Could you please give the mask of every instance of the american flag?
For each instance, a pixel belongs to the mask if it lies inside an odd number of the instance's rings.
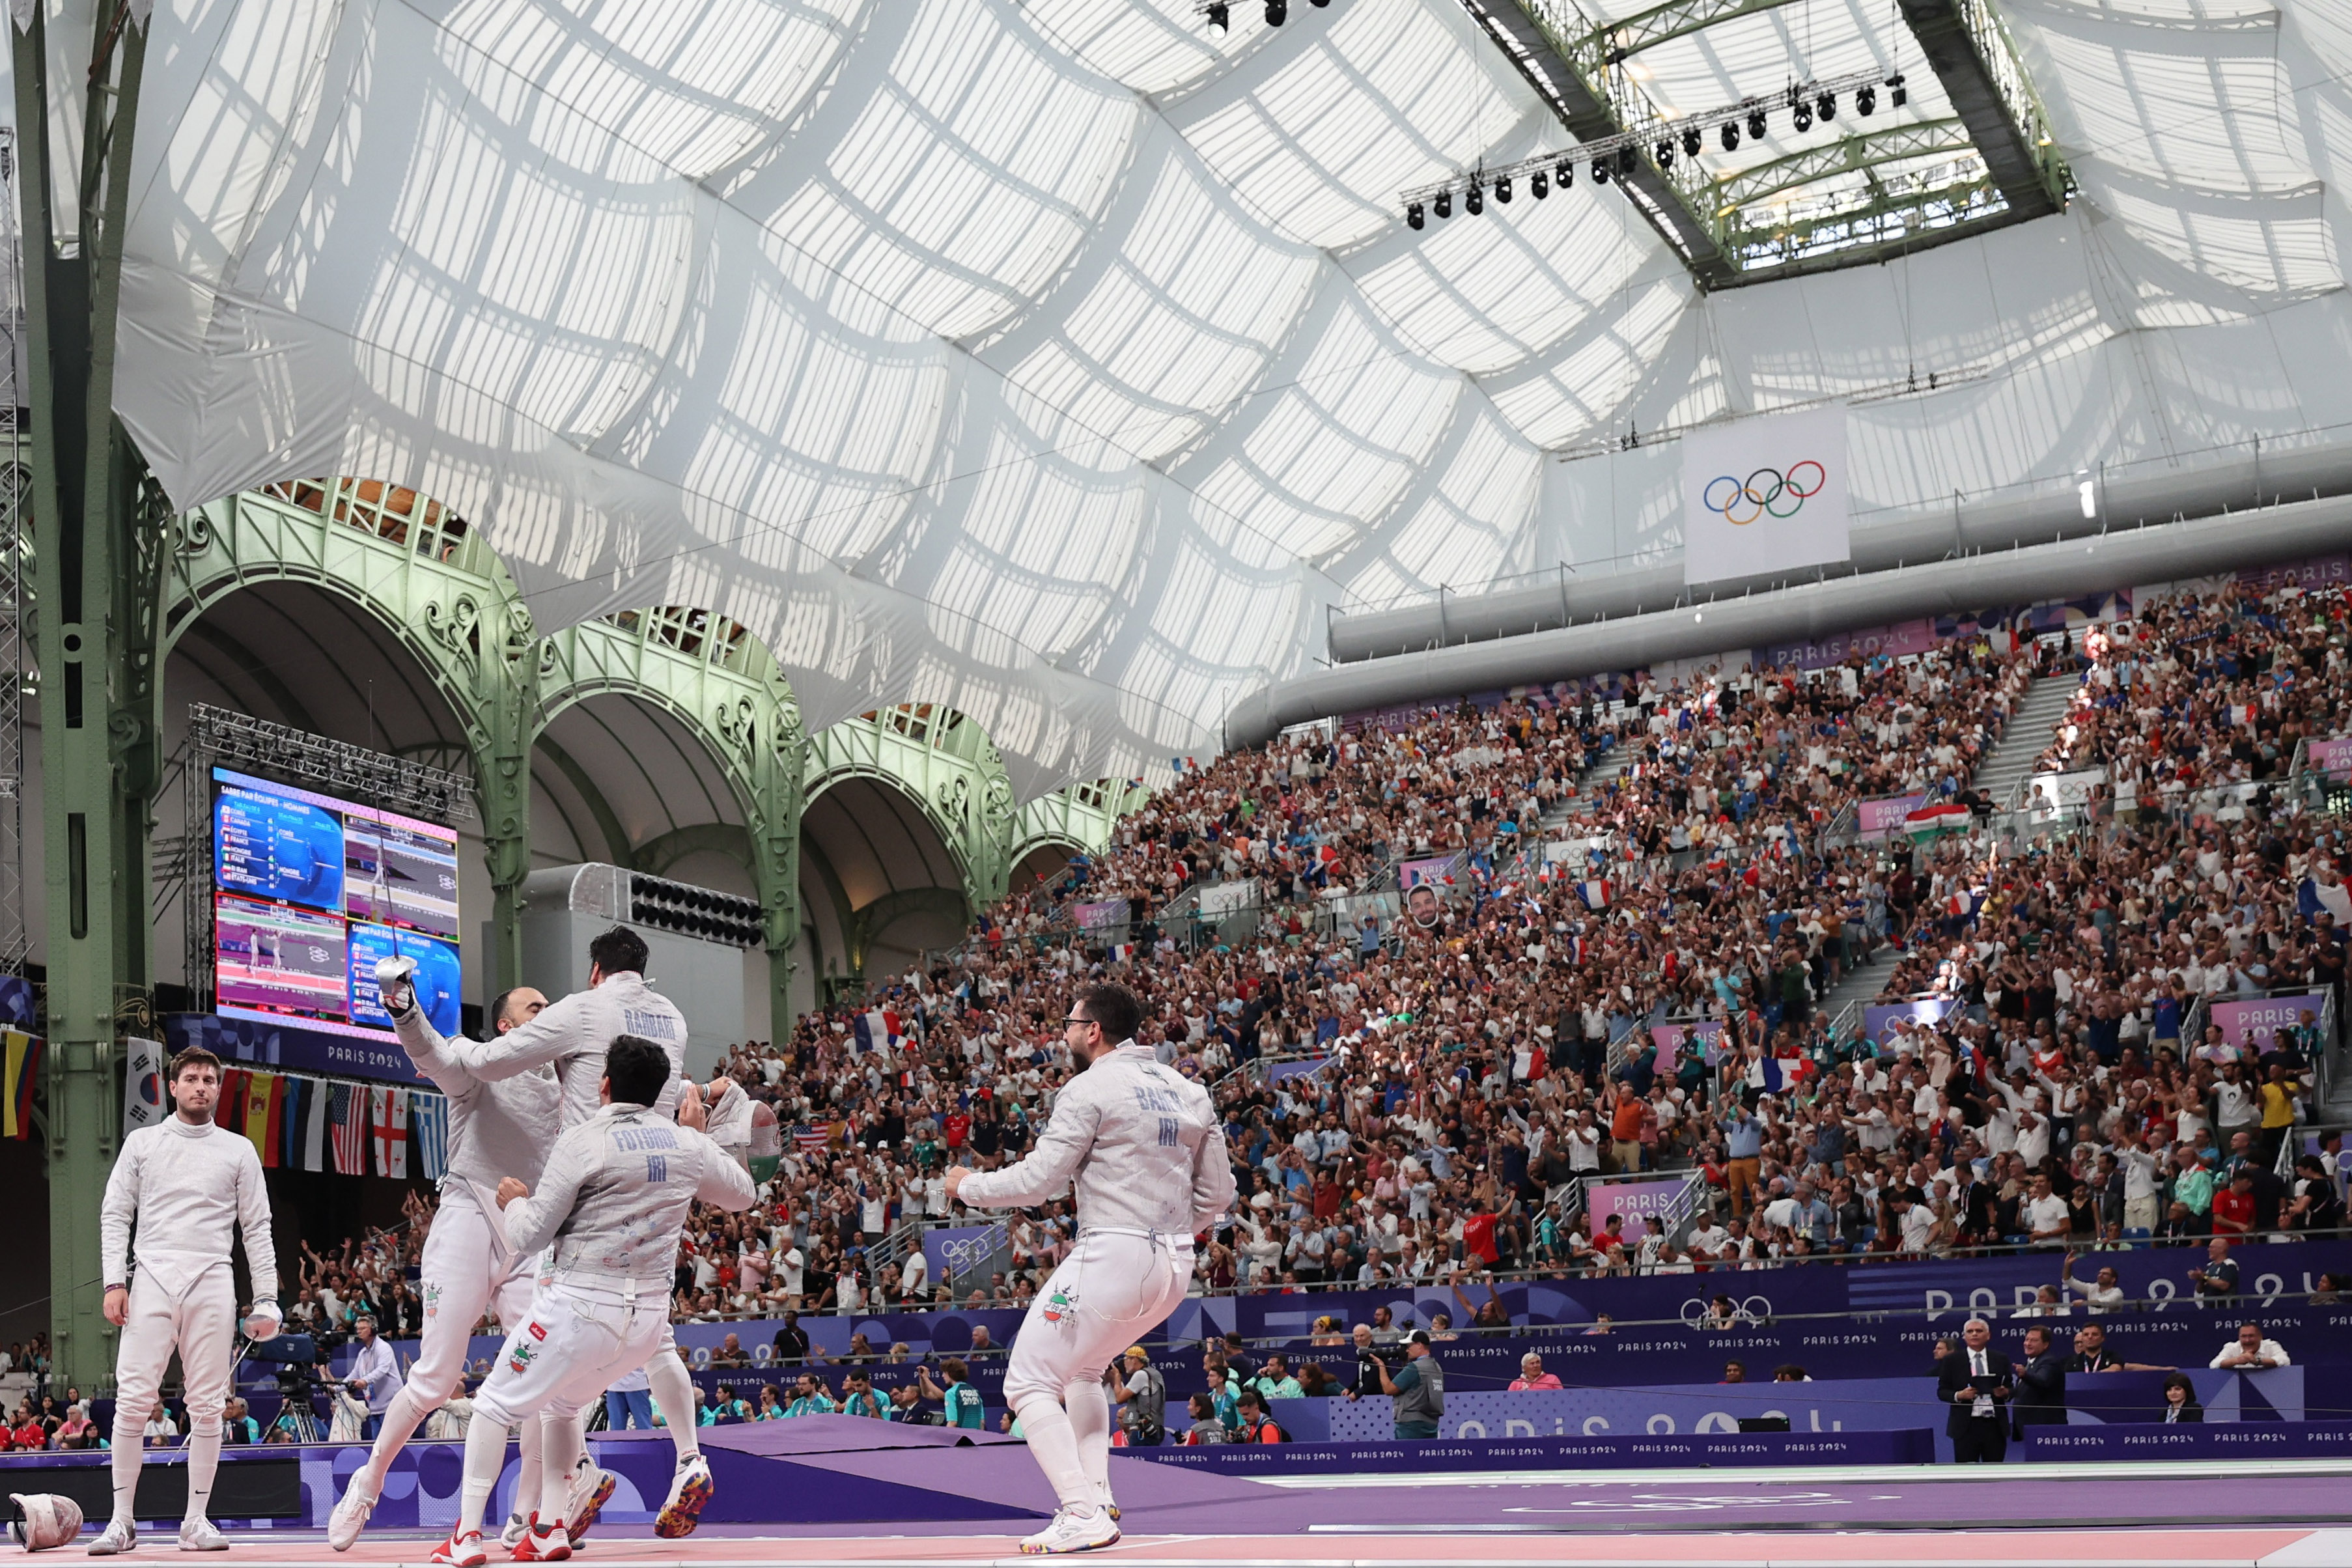
[[[365,1174],[368,1141],[362,1090],[348,1082],[335,1082],[331,1089],[328,1119],[335,1170],[338,1173]]]
[[[835,1131],[835,1124],[795,1125],[792,1131],[796,1148],[803,1152],[824,1148],[830,1142]]]

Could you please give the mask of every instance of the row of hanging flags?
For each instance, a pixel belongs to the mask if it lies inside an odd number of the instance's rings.
[[[437,1181],[447,1170],[447,1111],[446,1096],[427,1090],[306,1077],[226,1064],[215,1124],[249,1139],[265,1168],[408,1179],[412,1173],[410,1145],[415,1144],[415,1173]],[[125,1078],[124,1132],[159,1121],[170,1111],[162,1088],[165,1052],[161,1042],[131,1039]],[[13,1086],[14,1047],[6,1055]]]

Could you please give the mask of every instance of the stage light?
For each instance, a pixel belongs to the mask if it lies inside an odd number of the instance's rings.
[[[1494,186],[1496,198],[1499,203],[1507,204],[1513,199],[1513,183],[1508,174],[1496,176]]]
[[[1663,140],[1655,144],[1654,150],[1657,166],[1662,170],[1670,169],[1673,163],[1675,155],[1672,141]]]
[[[1228,5],[1218,4],[1210,5],[1205,13],[1208,23],[1221,30],[1230,31],[1230,14]]]
[[[1685,129],[1682,138],[1683,149],[1685,155],[1696,158],[1699,154],[1703,143],[1702,133],[1696,128]]]
[[[1483,195],[1483,184],[1474,184],[1466,188],[1465,195],[1465,209],[1472,216],[1477,216],[1483,213],[1484,201]]]
[[[1452,195],[1450,191],[1440,191],[1434,198],[1433,205],[1435,216],[1441,220],[1449,218],[1452,214]]]
[[[1734,122],[1727,121],[1720,127],[1720,142],[1724,151],[1728,153],[1737,151],[1739,145],[1740,137],[1738,126]]]
[[[1825,123],[1835,119],[1836,100],[1834,93],[1824,92],[1821,94],[1816,102],[1817,116]]]
[[[1419,203],[1409,204],[1406,214],[1406,219],[1410,227],[1415,230],[1422,230],[1425,226],[1424,207]]]
[[[1794,106],[1792,120],[1795,132],[1801,133],[1810,130],[1812,123],[1811,110],[1808,105],[1801,101]]]
[[[1748,138],[1752,141],[1760,141],[1765,139],[1768,133],[1768,123],[1766,115],[1760,109],[1748,113],[1747,124]]]
[[[1638,161],[1637,153],[1633,146],[1627,145],[1620,149],[1617,163],[1617,174],[1622,181],[1633,174]]]
[[[1530,179],[1531,196],[1539,201],[1547,198],[1549,189],[1549,183],[1546,173],[1539,169],[1531,173]]]
[[[1890,107],[1895,109],[1904,108],[1907,101],[1907,92],[1905,77],[1899,73],[1887,79],[1886,86],[1890,89],[1889,99]]]
[[[1287,10],[1286,0],[1266,0],[1265,7],[1265,20],[1269,26],[1280,26],[1286,21]]]
[[[1867,117],[1874,113],[1876,102],[1876,89],[1865,84],[1856,91],[1855,105],[1860,115]]]
[[[1562,156],[1556,163],[1554,173],[1557,184],[1563,190],[1572,187],[1575,171],[1575,165],[1571,157]]]
[[[1591,176],[1595,185],[1607,185],[1610,175],[1610,168],[1606,159],[1594,159],[1591,167]]]

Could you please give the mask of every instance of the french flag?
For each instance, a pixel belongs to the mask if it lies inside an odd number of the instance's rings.
[[[898,1019],[895,1014],[885,1010],[873,1010],[857,1016],[855,1021],[855,1031],[858,1049],[863,1052],[897,1048],[903,1041]]]
[[[1612,886],[1608,879],[1582,880],[1576,885],[1576,891],[1588,909],[1597,910],[1607,907],[1611,900]]]

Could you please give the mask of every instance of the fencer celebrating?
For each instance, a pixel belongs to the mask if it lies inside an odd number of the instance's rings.
[[[608,1050],[597,1116],[564,1131],[548,1160],[536,1194],[519,1178],[501,1179],[496,1193],[510,1243],[525,1254],[553,1244],[550,1275],[524,1321],[509,1334],[490,1375],[478,1391],[468,1432],[457,1522],[431,1561],[446,1568],[480,1568],[488,1559],[478,1525],[504,1459],[507,1426],[542,1413],[572,1415],[600,1395],[615,1377],[649,1360],[667,1332],[668,1290],[682,1231],[695,1200],[738,1213],[751,1206],[755,1193],[747,1172],[702,1131],[699,1096],[688,1086],[675,1121],[652,1108],[673,1076],[661,1047],[625,1034]],[[581,1442],[576,1425],[545,1421],[547,1483],[529,1540],[530,1558],[558,1562],[571,1553],[560,1510],[566,1497],[560,1484],[583,1456],[558,1448]]]
[[[268,1196],[258,1156],[248,1139],[215,1125],[213,1115],[220,1087],[219,1058],[198,1047],[175,1055],[166,1078],[174,1114],[126,1136],[104,1192],[100,1221],[105,1318],[120,1328],[111,1451],[112,1517],[89,1552],[105,1556],[131,1550],[137,1537],[132,1510],[143,1457],[143,1430],[157,1406],[163,1373],[175,1347],[180,1355],[190,1421],[187,1502],[178,1543],[187,1551],[225,1551],[228,1543],[205,1516],[223,1443],[222,1414],[231,1388],[233,1342],[237,1326],[230,1258],[232,1225],[242,1225],[245,1254],[257,1300],[244,1325],[250,1338],[269,1339],[278,1329],[278,1272]]]
[[[642,936],[617,925],[590,942],[590,987],[549,1005],[529,1022],[484,1042],[451,1041],[449,1053],[458,1065],[482,1081],[494,1082],[543,1066],[552,1066],[562,1087],[562,1121],[566,1131],[596,1115],[603,1063],[612,1043],[625,1034],[651,1040],[662,1048],[672,1067],[654,1106],[661,1114],[675,1114],[683,1081],[687,1029],[682,1015],[668,999],[652,989],[643,977],[649,953]],[[714,1489],[710,1469],[699,1450],[694,1387],[666,1321],[657,1352],[646,1365],[650,1395],[665,1421],[677,1452],[673,1483],[656,1522],[657,1533],[671,1538],[690,1533]],[[583,1473],[573,1479],[574,1489],[611,1489],[609,1480],[584,1464]]]
[[[380,963],[377,981],[402,1045],[415,1066],[447,1097],[446,1166],[420,1262],[425,1307],[419,1351],[404,1386],[392,1397],[367,1459],[352,1477],[328,1523],[328,1543],[338,1552],[352,1548],[377,1501],[392,1463],[424,1419],[447,1401],[459,1388],[473,1327],[494,1302],[502,1327],[523,1322],[536,1286],[532,1257],[507,1244],[495,1199],[499,1182],[510,1173],[534,1185],[561,1131],[561,1089],[551,1070],[540,1068],[492,1082],[478,1078],[455,1062],[445,1041],[412,1000],[414,961],[401,957]],[[522,1468],[516,1494],[520,1507],[505,1531],[505,1545],[522,1548],[527,1539],[526,1500],[537,1500],[541,1489],[540,1423],[529,1422],[521,1429]],[[492,1004],[493,1027],[502,1035],[527,1024],[548,1005],[538,991],[519,986]],[[587,1500],[567,1500],[565,1517],[577,1520]]]
[[[1060,1505],[1050,1526],[1021,1542],[1024,1553],[1061,1553],[1107,1547],[1119,1539],[1108,1477],[1110,1422],[1101,1381],[1108,1357],[1161,1322],[1183,1296],[1194,1267],[1194,1237],[1230,1209],[1237,1189],[1206,1089],[1163,1066],[1132,1037],[1141,1020],[1141,1005],[1126,987],[1108,983],[1085,987],[1066,1023],[1066,1043],[1082,1068],[1061,1090],[1035,1150],[1017,1164],[989,1173],[956,1166],[945,1175],[949,1195],[976,1207],[1025,1206],[1045,1202],[1076,1180],[1078,1239],[1029,1310],[1013,1346],[1003,1391]]]

